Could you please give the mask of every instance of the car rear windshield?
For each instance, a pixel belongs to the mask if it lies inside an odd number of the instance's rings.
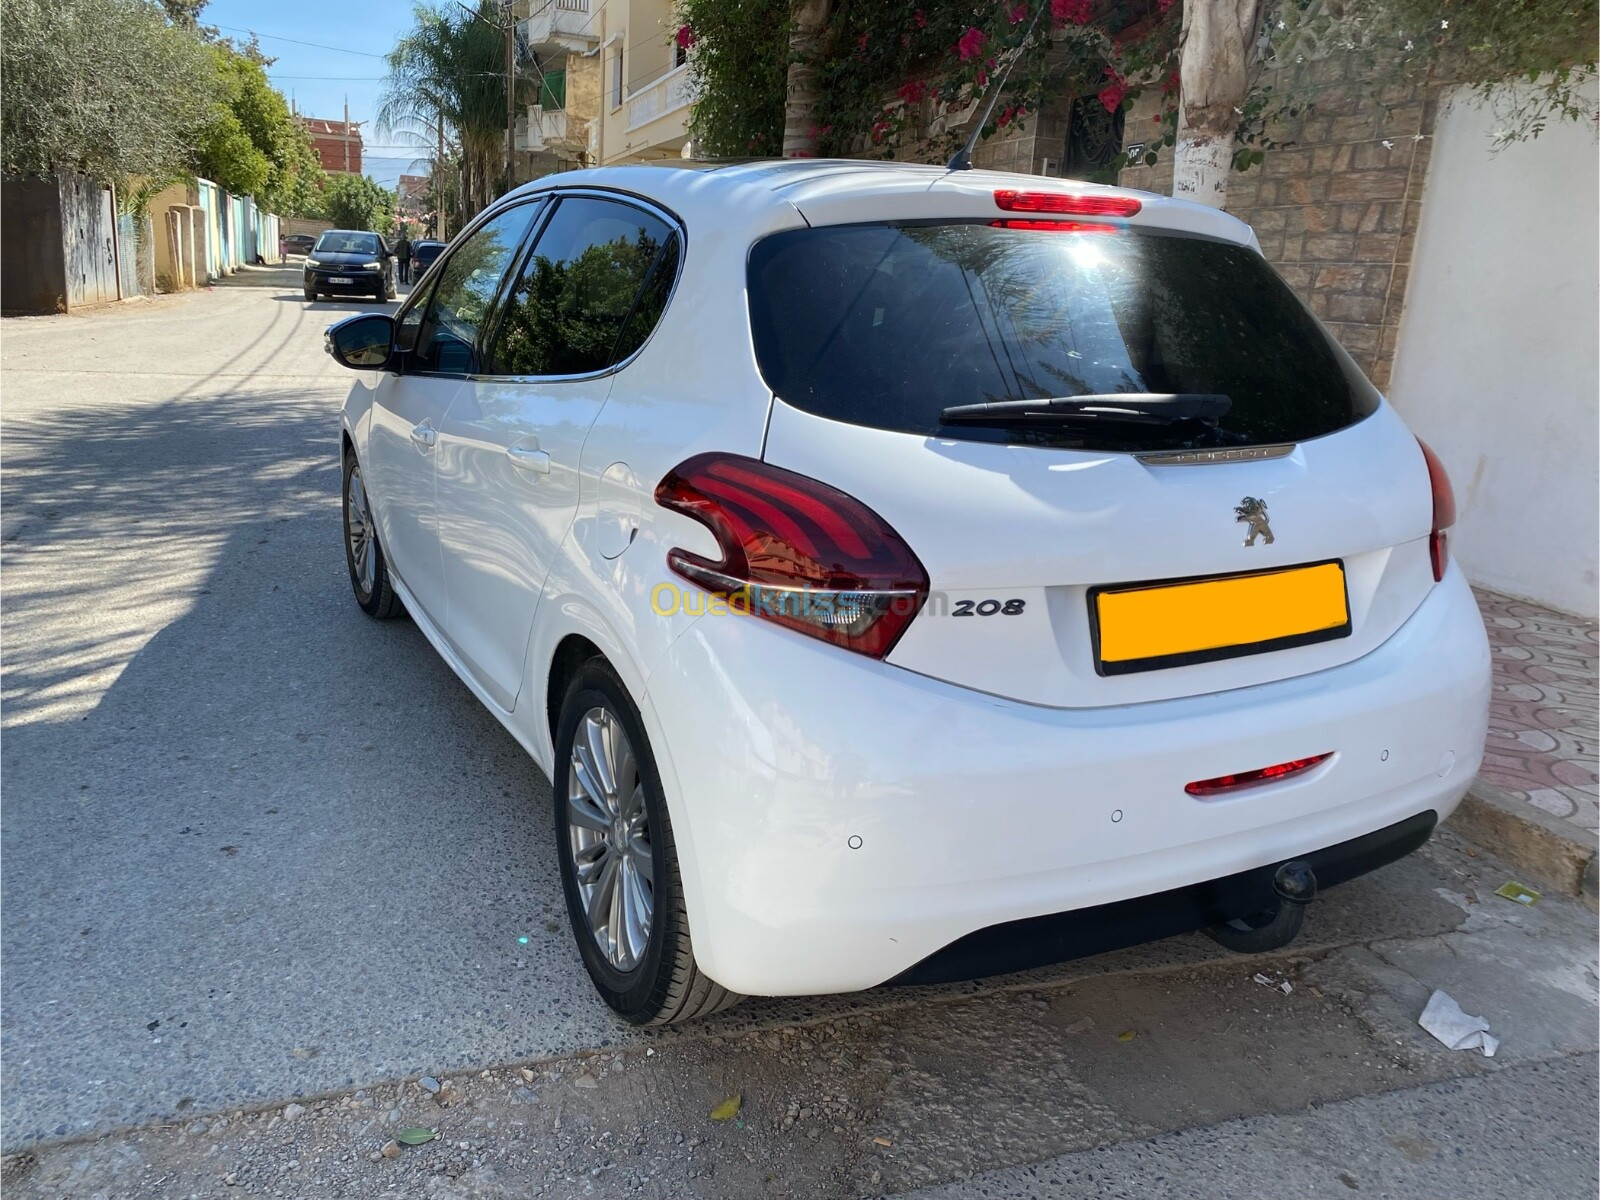
[[[364,233],[329,232],[322,234],[314,248],[318,251],[329,253],[374,254],[378,253],[378,239],[375,234]]]
[[[851,225],[797,230],[768,236],[751,248],[749,298],[755,347],[762,376],[783,401],[816,415],[877,428],[953,439],[1125,449],[1282,443],[1309,439],[1341,429],[1375,410],[1379,395],[1358,368],[1258,253],[1242,246],[1189,235],[1136,231],[1096,232],[998,228],[982,222]],[[1161,427],[1082,421],[1012,428],[945,421],[943,410],[961,405],[1110,393],[1222,394],[1232,402],[1220,418]]]

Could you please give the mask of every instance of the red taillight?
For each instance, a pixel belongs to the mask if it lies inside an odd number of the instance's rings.
[[[1456,521],[1456,509],[1452,486],[1442,463],[1428,445],[1419,438],[1418,443],[1424,457],[1429,475],[1432,497],[1433,514],[1429,546],[1433,575],[1436,582],[1442,580],[1448,564],[1448,531]]]
[[[1191,782],[1185,785],[1185,791],[1190,795],[1202,797],[1282,780],[1307,771],[1330,758],[1330,752],[1311,757],[1285,762],[1256,770]]]
[[[1119,227],[1110,224],[1067,220],[1035,219],[998,219],[990,222],[991,226],[1000,228],[1085,233],[1119,233]]]
[[[1001,189],[994,193],[997,207],[1004,211],[1041,213],[1083,216],[1103,216],[1130,217],[1141,211],[1142,203],[1137,198],[1123,196],[1081,195]]]
[[[927,573],[909,547],[881,517],[857,500],[816,480],[746,457],[712,452],[691,458],[669,472],[655,490],[657,504],[684,513],[707,526],[716,537],[722,557],[717,562],[675,547],[667,556],[674,572],[713,593],[726,597],[734,610],[763,617],[795,630],[879,659],[887,654],[920,609],[928,593]]]

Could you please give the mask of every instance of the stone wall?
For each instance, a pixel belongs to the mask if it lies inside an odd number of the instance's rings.
[[[1309,85],[1314,108],[1272,130],[1276,140],[1295,144],[1267,152],[1263,163],[1230,178],[1227,209],[1256,229],[1264,254],[1381,389],[1388,386],[1415,238],[1437,104],[1436,92],[1423,84],[1393,84],[1377,89],[1358,74],[1353,57],[1337,55],[1293,68],[1304,73],[1296,87]],[[1125,169],[1121,177],[1123,185],[1168,194],[1171,186],[1171,151],[1165,148],[1156,166]],[[1130,145],[1154,136],[1156,98],[1144,96],[1128,114],[1125,142]],[[1292,81],[1268,80],[1281,90]]]

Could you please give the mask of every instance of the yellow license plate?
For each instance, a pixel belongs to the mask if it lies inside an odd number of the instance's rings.
[[[1332,561],[1297,568],[1160,584],[1092,589],[1089,597],[1098,672],[1108,675],[1186,665],[1298,646],[1347,636],[1351,629],[1343,563]]]

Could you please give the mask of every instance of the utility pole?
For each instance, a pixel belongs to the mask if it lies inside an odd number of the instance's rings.
[[[506,82],[507,146],[506,179],[505,189],[508,193],[515,185],[515,12],[513,0],[506,0],[505,7]]]
[[[437,137],[437,147],[434,172],[435,190],[435,220],[437,237],[442,241],[448,241],[446,229],[444,186],[444,115],[442,106],[438,109],[436,129]]]
[[[350,150],[350,129],[348,100],[346,96],[344,104],[344,124],[343,133],[344,171],[349,174],[351,169]]]

